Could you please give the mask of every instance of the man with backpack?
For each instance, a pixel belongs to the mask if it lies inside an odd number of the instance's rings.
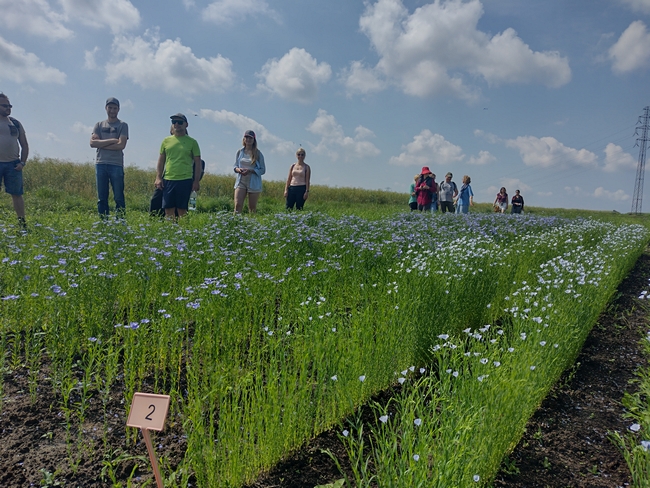
[[[0,183],[4,180],[5,190],[12,198],[13,207],[16,213],[21,228],[26,231],[25,208],[23,194],[23,172],[29,153],[29,149],[24,129],[22,125],[17,119],[10,117],[12,106],[4,93],[0,92]]]
[[[458,189],[456,184],[452,180],[453,175],[449,171],[445,176],[444,181],[439,184],[439,199],[441,211],[444,213],[449,212],[454,214],[454,207],[453,200],[457,197],[458,193]]]

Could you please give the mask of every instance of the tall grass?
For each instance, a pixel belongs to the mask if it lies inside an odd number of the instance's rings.
[[[83,186],[81,174],[92,175],[92,168],[45,161],[33,163],[32,171],[68,168],[86,197],[67,185],[55,191],[53,181],[26,182],[33,211],[51,199],[53,207],[31,214],[29,235],[20,234],[5,208],[6,223],[0,223],[0,341],[3,371],[27,373],[32,401],[39,402],[39,371],[46,367],[66,424],[71,464],[86,441],[80,435],[91,395],[107,403],[111,392],[120,391],[127,406],[134,392],[142,389],[172,395],[171,425],[184,430],[188,447],[182,464],[165,472],[169,485],[241,486],[322,431],[334,427],[380,391],[400,381],[410,387],[386,410],[378,410],[377,443],[370,452],[345,438],[352,453],[368,470],[358,475],[358,483],[376,482],[381,486],[462,486],[491,479],[503,454],[514,446],[527,418],[561,371],[574,359],[597,314],[648,241],[648,231],[642,226],[533,216],[396,214],[394,204],[366,200],[367,218],[344,214],[273,212],[282,205],[269,196],[267,211],[251,219],[224,212],[195,212],[177,224],[150,219],[144,212],[129,211],[126,221],[99,221],[93,212],[93,185]],[[206,175],[203,187],[207,193],[227,190],[233,179]],[[147,187],[148,173],[130,168],[126,180]],[[433,372],[429,379],[413,380],[420,367]],[[136,435],[130,430],[121,449],[128,449]],[[104,440],[103,455],[116,448]],[[55,192],[41,202],[37,192]],[[280,191],[269,184],[266,192]],[[86,206],[74,207],[75,198]]]
[[[451,326],[449,332],[438,336],[439,342],[431,348],[435,359],[431,366],[436,373],[423,379],[412,381],[408,368],[401,372],[401,381],[408,387],[388,405],[374,405],[377,421],[369,426],[353,425],[353,432],[343,437],[353,459],[368,456],[369,461],[357,465],[376,467],[371,474],[375,486],[488,486],[498,469],[504,455],[514,448],[521,436],[528,420],[563,371],[573,363],[598,315],[643,248],[644,232],[639,228],[613,228],[585,222],[571,229],[562,229],[550,240],[542,236],[518,243],[518,251],[525,255],[540,249],[540,242],[556,243],[565,239],[577,246],[536,266],[531,266],[525,280],[515,280],[516,290],[504,297],[506,305],[496,325],[489,323],[477,328],[469,327],[460,333]],[[373,430],[377,439],[370,450],[361,447],[357,431],[362,428]],[[370,479],[369,472],[358,478]]]
[[[80,164],[57,159],[35,157],[29,161],[24,173],[27,211],[30,216],[40,212],[76,210],[86,212],[96,212],[96,192],[94,163]],[[334,188],[316,184],[311,187],[310,197],[306,205],[307,210],[324,212],[333,215],[361,215],[368,218],[378,218],[383,215],[407,210],[408,194],[404,193],[354,188]],[[207,174],[201,182],[202,187],[198,200],[198,212],[232,211],[234,176]],[[125,167],[125,193],[128,210],[147,211],[155,177],[155,172],[134,167]],[[618,222],[641,223],[647,222],[647,216],[623,216],[614,212],[591,211],[568,209],[551,209],[535,207],[526,207],[527,213],[545,216],[563,216],[568,218],[587,217]],[[284,211],[284,181],[264,181],[264,189],[257,211],[262,214],[271,214]],[[477,203],[471,210],[477,213],[492,213],[492,205],[488,203]],[[11,210],[11,199],[0,193],[0,210]]]
[[[639,369],[636,373],[636,377],[634,381],[638,386],[638,390],[634,393],[625,393],[622,402],[626,409],[625,418],[630,421],[627,431],[623,433],[615,432],[610,434],[610,438],[621,451],[631,474],[633,488],[642,488],[650,486],[650,407],[647,402],[650,397],[650,370],[647,366]],[[650,357],[650,330],[641,342],[641,348],[646,359]],[[647,300],[649,296],[647,289],[640,292],[638,304],[643,311],[648,311]]]
[[[79,164],[62,160],[36,157],[29,161],[24,173],[24,180],[27,210],[29,214],[51,210],[63,211],[76,210],[89,212],[96,211],[96,191],[95,168],[93,163]],[[367,190],[352,188],[335,188],[319,185],[312,185],[307,209],[329,211],[340,214],[348,214],[359,210],[377,214],[377,209],[396,211],[404,210],[409,197],[400,193],[377,190]],[[198,200],[198,211],[203,212],[233,211],[234,176],[216,175],[207,173],[201,183],[201,189]],[[156,171],[127,166],[125,170],[125,193],[127,210],[148,211]],[[284,182],[276,181],[264,181],[264,190],[258,209],[259,213],[272,213],[284,211]],[[11,203],[7,196],[0,198],[0,209],[11,209]]]

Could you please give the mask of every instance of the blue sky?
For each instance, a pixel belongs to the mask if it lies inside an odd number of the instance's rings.
[[[153,169],[161,141],[169,132],[169,116],[179,111],[189,116],[189,133],[198,140],[209,172],[231,175],[233,158],[246,128],[255,130],[267,164],[267,179],[284,180],[299,145],[305,147],[313,184],[406,191],[414,175],[426,164],[440,179],[449,170],[459,183],[463,174],[470,174],[476,201],[491,202],[501,185],[511,194],[520,189],[528,205],[630,211],[639,152],[634,134],[638,118],[650,103],[650,0],[445,0],[430,2],[415,0],[216,0],[141,1],[133,0],[0,0],[0,87],[11,99],[14,114],[25,126],[33,155],[83,162],[93,161],[94,153],[88,143],[93,123],[106,118],[104,103],[109,95],[121,99],[120,118],[129,124],[130,138],[124,153],[126,164]],[[646,184],[643,210],[650,211],[650,182]]]

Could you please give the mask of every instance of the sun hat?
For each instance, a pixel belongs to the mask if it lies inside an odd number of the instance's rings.
[[[422,166],[421,174],[431,174],[431,172],[428,166],[424,166],[423,168]]]

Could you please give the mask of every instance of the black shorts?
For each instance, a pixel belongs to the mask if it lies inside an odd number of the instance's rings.
[[[186,180],[163,180],[163,186],[162,207],[165,209],[174,208],[188,210],[188,204],[193,184],[193,179],[188,179]]]

